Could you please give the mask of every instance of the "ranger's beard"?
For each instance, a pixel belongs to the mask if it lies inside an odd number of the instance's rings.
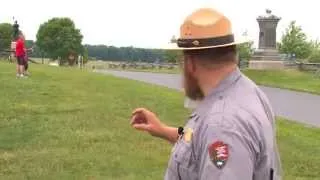
[[[188,73],[186,69],[184,69],[184,87],[186,96],[192,100],[197,101],[201,101],[204,97],[204,93],[202,91],[196,78],[191,75],[191,73]]]

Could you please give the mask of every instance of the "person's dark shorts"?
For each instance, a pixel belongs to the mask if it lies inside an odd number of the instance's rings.
[[[25,63],[24,56],[17,56],[17,64],[20,65],[25,65]]]

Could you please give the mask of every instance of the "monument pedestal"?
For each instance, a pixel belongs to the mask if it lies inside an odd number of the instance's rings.
[[[255,61],[254,60],[249,62],[249,69],[259,69],[257,70],[266,69],[284,69],[285,67],[284,62],[282,61],[267,61],[263,60]]]
[[[254,54],[252,58],[249,62],[249,68],[252,69],[284,69],[285,67],[284,61],[282,59],[280,55],[276,49],[258,49]]]

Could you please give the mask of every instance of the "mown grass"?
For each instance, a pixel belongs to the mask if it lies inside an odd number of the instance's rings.
[[[303,92],[307,92],[315,94],[320,94],[320,77],[316,77],[313,73],[305,72],[303,72],[291,69],[281,70],[254,70],[248,69],[243,71],[244,73],[258,84],[266,86],[276,87],[286,89],[294,90]]]
[[[14,64],[0,63],[0,179],[11,180],[29,179],[38,180],[75,179],[79,180],[94,179],[98,180],[113,179],[130,180],[153,179],[162,179],[166,168],[171,148],[168,143],[137,132],[129,126],[129,120],[132,109],[142,106],[149,108],[158,113],[159,117],[167,123],[175,126],[184,124],[189,112],[183,108],[183,95],[179,92],[148,84],[69,68],[50,67],[30,64],[31,77],[27,79],[16,79]],[[282,119],[278,119],[278,138],[286,180],[317,179],[320,175],[320,129],[307,127]]]

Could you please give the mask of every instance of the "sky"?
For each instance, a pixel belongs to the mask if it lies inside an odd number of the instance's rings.
[[[6,22],[13,23],[13,16],[18,22],[27,39],[35,40],[37,31],[40,25],[45,22],[54,17],[70,17],[81,31],[84,37],[83,44],[101,44],[117,46],[132,46],[144,48],[160,48],[169,41],[173,35],[179,36],[179,28],[185,17],[198,8],[207,7],[214,8],[223,13],[231,20],[235,36],[239,37],[243,32],[247,31],[248,37],[254,41],[257,47],[259,27],[256,18],[260,15],[264,15],[266,8],[272,9],[272,14],[281,17],[277,30],[277,39],[280,40],[282,34],[291,20],[296,20],[297,24],[301,26],[304,32],[312,39],[320,39],[320,23],[318,19],[320,17],[319,4],[316,0],[297,1],[297,0],[288,1],[284,0],[26,0],[0,0],[0,23]]]

